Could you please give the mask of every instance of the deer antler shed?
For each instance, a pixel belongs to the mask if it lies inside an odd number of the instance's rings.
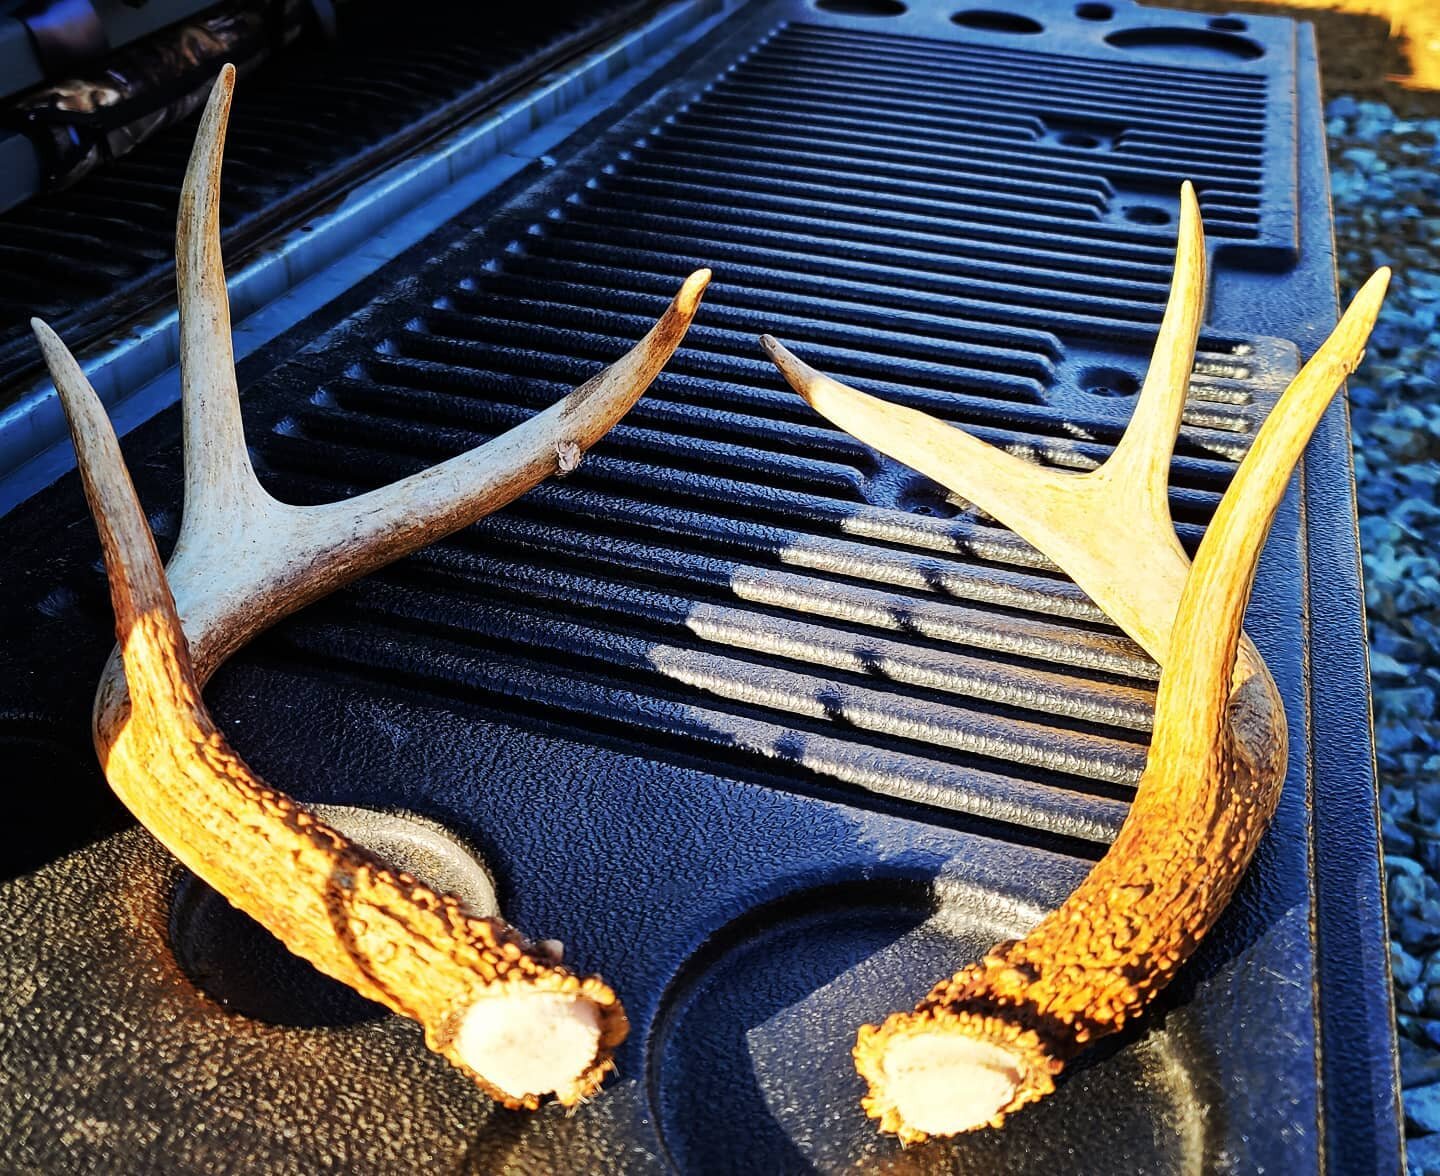
[[[119,642],[94,701],[94,741],[112,788],[183,863],[324,972],[424,1025],[426,1041],[507,1106],[533,1108],[549,1094],[570,1105],[598,1087],[628,1026],[616,996],[599,978],[572,976],[547,944],[534,945],[499,919],[479,919],[367,853],[256,777],[228,745],[201,701],[202,685],[228,655],[281,616],[504,505],[591,447],[637,401],[685,336],[710,274],[692,274],[654,328],[624,357],[546,411],[479,448],[371,493],[324,506],[285,506],[259,487],[243,443],[218,227],[219,171],[234,71],[224,68],[204,112],[181,198],[177,245],[185,449],[185,517],[166,576],[107,416],[73,356],[43,322],[32,322],[67,416],[109,573]],[[790,383],[824,416],[972,501],[1049,556],[1163,667],[1148,765],[1116,843],[1072,896],[1028,935],[941,982],[913,1010],[861,1029],[854,1058],[869,1087],[865,1109],[905,1142],[1000,1124],[1009,1113],[1049,1093],[1061,1068],[1088,1044],[1134,1018],[1186,960],[1229,902],[1272,816],[1285,775],[1286,728],[1276,685],[1240,626],[1261,548],[1293,467],[1331,397],[1359,361],[1390,275],[1378,271],[1289,387],[1241,464],[1190,566],[1169,519],[1168,478],[1204,306],[1204,240],[1193,189],[1185,184],[1173,290],[1135,415],[1110,460],[1083,476],[1035,467],[922,413],[884,403],[815,372],[767,335],[761,343]],[[1125,522],[1128,539],[1119,543],[1096,519]]]
[[[110,582],[119,644],[99,683],[93,717],[95,745],[111,786],[138,818],[191,870],[322,971],[424,1026],[427,1042],[506,1106],[534,1108],[549,1094],[570,1105],[597,1088],[628,1028],[623,1009],[604,981],[567,972],[552,944],[532,944],[501,920],[468,917],[457,900],[390,868],[259,779],[229,746],[200,699],[202,685],[227,656],[280,617],[509,503],[599,440],[637,401],[683,339],[710,275],[693,273],[657,324],[630,352],[550,408],[484,445],[381,489],[344,501],[302,508],[277,502],[260,487],[249,462],[240,415],[218,225],[220,165],[235,70],[224,67],[204,111],[182,192],[177,241],[185,468],[185,519],[166,576],[105,411],[69,350],[45,324],[31,320],[69,421],[84,487],[98,527]]]
[[[1168,468],[1181,421],[1205,299],[1203,230],[1193,188],[1185,183],[1172,291],[1136,411],[1118,447],[1100,468],[1080,475],[1037,467],[920,412],[886,403],[821,375],[766,335],[761,344],[791,385],[836,424],[971,501],[1050,557],[1162,666],[1149,759],[1126,821],[1110,850],[1068,900],[1020,941],[995,946],[981,961],[938,983],[914,1010],[861,1029],[853,1056],[869,1087],[865,1110],[906,1143],[1001,1124],[1008,1114],[1054,1090],[1054,1076],[1089,1043],[1126,1025],[1169,981],[1224,911],[1274,814],[1286,772],[1286,726],[1279,690],[1241,624],[1262,547],[1294,467],[1330,399],[1359,362],[1384,296],[1390,271],[1379,270],[1358,294],[1335,330],[1289,385],[1241,463],[1190,566],[1173,529],[1168,502]]]

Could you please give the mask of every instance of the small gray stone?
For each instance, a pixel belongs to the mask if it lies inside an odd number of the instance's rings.
[[[1416,814],[1419,820],[1433,827],[1440,823],[1440,780],[1422,782],[1416,793]]]
[[[1440,1085],[1433,1085],[1414,1087],[1404,1092],[1403,1101],[1407,1124],[1426,1134],[1440,1133]]]
[[[1428,1085],[1440,1081],[1440,1052],[1420,1045],[1401,1035],[1398,1040],[1402,1087],[1408,1089],[1412,1087]]]
[[[1391,948],[1391,959],[1392,973],[1396,987],[1409,988],[1421,980],[1423,966],[1421,962],[1402,947],[1392,943]]]
[[[1407,1169],[1410,1176],[1440,1176],[1440,1135],[1430,1135],[1407,1141]]]

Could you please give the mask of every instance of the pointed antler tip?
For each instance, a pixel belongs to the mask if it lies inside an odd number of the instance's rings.
[[[222,67],[217,76],[217,85],[223,86],[228,90],[233,90],[237,74],[236,68],[232,62],[226,62]]]
[[[809,371],[808,367],[783,344],[770,334],[760,336],[759,342],[766,354],[787,377],[803,378]]]
[[[802,378],[803,368],[801,361],[773,336],[766,334],[759,337],[760,345],[766,355],[789,380],[800,390],[796,380]]]
[[[69,352],[56,332],[43,320],[38,317],[31,317],[30,325],[48,365],[60,352]]]
[[[772,336],[767,334],[761,336],[759,341],[762,348],[793,389],[813,407],[817,407],[815,397],[820,385],[830,386],[821,374],[812,369]]]
[[[1375,271],[1355,295],[1342,317],[1359,323],[1363,332],[1362,344],[1367,339],[1381,310],[1392,274],[1390,267],[1382,266]]]
[[[43,320],[38,317],[31,317],[29,323],[40,349],[43,360],[54,378],[57,363],[61,361],[65,346],[53,329]],[[63,397],[63,390],[57,380],[56,387]]]
[[[675,308],[688,318],[696,313],[703,295],[712,277],[712,271],[707,268],[703,268],[694,272],[687,277],[675,299]]]

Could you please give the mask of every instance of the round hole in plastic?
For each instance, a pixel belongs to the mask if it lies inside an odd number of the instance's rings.
[[[648,1082],[652,1114],[673,1171],[715,1171],[715,1156],[724,1155],[726,1170],[740,1172],[848,1171],[1075,1172],[1075,1140],[1097,1149],[1106,1172],[1179,1172],[1203,1169],[1205,1142],[1195,1089],[1204,1079],[1204,1052],[1154,1019],[1074,1067],[1050,1098],[1016,1115],[1003,1131],[981,1131],[925,1144],[918,1165],[898,1163],[894,1139],[882,1136],[858,1105],[864,1090],[850,1055],[859,1026],[912,1007],[931,982],[980,957],[994,942],[1022,934],[1029,920],[1005,898],[976,888],[891,879],[808,889],[749,913],[714,934],[668,986],[651,1040]]]
[[[1075,15],[1081,19],[1091,21],[1106,21],[1112,19],[1114,15],[1114,10],[1111,4],[1088,2],[1079,4],[1075,7]]]
[[[1124,50],[1173,49],[1182,50],[1188,60],[1231,61],[1236,60],[1253,60],[1265,55],[1264,47],[1249,38],[1209,29],[1173,28],[1134,28],[1118,30],[1107,35],[1104,40],[1113,47]]]
[[[1045,27],[1033,18],[1006,10],[990,9],[973,9],[959,12],[951,16],[952,23],[970,29],[987,32],[1030,35],[1042,33]]]
[[[1080,374],[1080,385],[1088,394],[1106,397],[1132,397],[1139,391],[1140,382],[1134,375],[1121,369],[1105,366],[1099,366],[1086,369]]]
[[[1165,209],[1149,205],[1132,205],[1125,208],[1123,212],[1125,219],[1137,224],[1157,226],[1169,224],[1172,219],[1170,212]]]
[[[1233,17],[1216,17],[1208,21],[1208,27],[1213,30],[1224,32],[1245,32],[1248,28],[1248,23],[1244,20]]]
[[[927,479],[914,478],[897,496],[896,507],[909,513],[936,518],[953,518],[962,513],[963,505],[941,487]]]
[[[186,874],[177,886],[171,911],[170,938],[175,957],[192,984],[228,1011],[274,1025],[309,1029],[353,1025],[384,1018],[390,1011],[315,969],[310,963],[290,953],[262,926],[231,905],[224,897],[193,875]]]
[[[176,959],[195,986],[230,1011],[270,1024],[306,1028],[335,1027],[377,1020],[389,1011],[323,974],[281,945],[268,931],[195,876],[187,873],[177,886],[172,905],[169,932]],[[458,895],[471,915],[480,917],[500,914],[493,881],[473,849],[439,824],[411,814],[339,805],[314,805],[311,812],[395,868],[415,876],[435,890]]]
[[[886,17],[902,15],[907,11],[906,5],[898,0],[815,0],[815,6],[822,11],[844,15],[878,17]]]
[[[1067,132],[1059,135],[1057,141],[1062,145],[1074,148],[1093,149],[1101,146],[1101,140],[1094,136],[1078,132]]]

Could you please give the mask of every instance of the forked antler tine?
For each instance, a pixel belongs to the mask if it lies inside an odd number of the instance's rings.
[[[509,1106],[535,1107],[550,1092],[571,1104],[596,1088],[628,1026],[614,994],[598,977],[578,978],[557,965],[553,950],[531,944],[499,919],[470,919],[452,896],[439,896],[407,875],[394,872],[260,780],[229,746],[207,712],[161,563],[108,418],[75,360],[51,330],[37,319],[33,325],[67,414],[82,477],[103,547],[131,707],[119,730],[97,729],[97,745],[108,780],[130,809],[183,863],[322,971],[425,1026],[427,1042]]]
[[[1286,729],[1282,702],[1266,666],[1241,633],[1244,613],[1265,538],[1295,465],[1331,398],[1359,362],[1383,300],[1390,273],[1382,268],[1361,290],[1332,334],[1292,382],[1261,429],[1215,513],[1181,593],[1157,697],[1155,728],[1145,771],[1125,823],[1110,850],[1071,897],[1019,942],[996,946],[984,959],[937,985],[914,1010],[861,1029],[854,1052],[857,1068],[870,1085],[863,1106],[886,1129],[910,1141],[1002,1123],[1008,1114],[1054,1089],[1054,1076],[1090,1042],[1123,1027],[1164,987],[1219,918],[1250,862],[1278,802],[1286,769]],[[1112,519],[1129,530],[1129,518]]]
[[[1385,296],[1392,271],[1382,266],[1360,289],[1330,336],[1294,378],[1262,426],[1206,530],[1182,596],[1172,641],[1185,655],[1173,657],[1160,681],[1149,765],[1191,765],[1217,745],[1228,721],[1227,702],[1233,688],[1243,686],[1243,676],[1233,675],[1244,612],[1266,537],[1293,471],[1328,405],[1347,377],[1359,366]]]
[[[396,560],[499,509],[556,472],[569,469],[625,415],[659,373],[686,333],[711,274],[703,269],[688,277],[660,320],[634,348],[560,401],[480,446],[376,490],[334,503],[300,507],[278,503],[258,488],[236,487],[235,506],[193,510],[187,498],[185,527],[167,569],[202,682],[229,655],[270,624],[356,578]],[[187,466],[208,462],[208,449],[186,449]],[[187,473],[187,486],[214,481],[209,471]],[[238,545],[243,544],[243,559],[236,560]]]
[[[234,86],[234,69],[226,65],[218,77],[201,120],[183,188],[177,228],[177,261],[186,470],[184,520],[167,572],[202,683],[228,655],[268,625],[352,579],[399,558],[496,510],[560,469],[568,469],[625,415],[661,370],[687,332],[711,275],[707,269],[691,274],[654,327],[624,356],[549,408],[481,446],[367,494],[330,504],[300,508],[277,503],[257,483],[245,447],[235,374],[218,221],[220,176],[226,123]],[[247,545],[237,561],[236,541]]]
[[[1102,466],[1083,475],[1052,470],[1021,459],[922,412],[882,401],[817,372],[767,334],[760,342],[792,387],[823,415],[859,439],[965,497],[1059,563],[1096,604],[1163,665],[1168,648],[1169,633],[1189,562],[1174,532],[1168,501],[1168,470],[1184,406],[1204,304],[1205,248],[1202,223],[1192,185],[1183,184],[1174,279],[1151,364],[1133,417],[1115,452]],[[1133,541],[1122,544],[1102,542],[1096,519],[1122,516]]]

